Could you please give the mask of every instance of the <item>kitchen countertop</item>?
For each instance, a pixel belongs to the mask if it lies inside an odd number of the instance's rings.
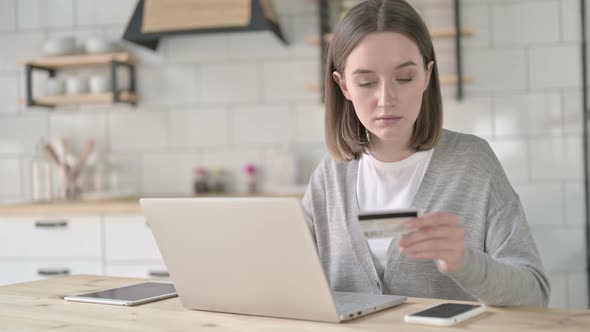
[[[99,200],[58,201],[45,203],[27,203],[0,205],[0,217],[41,217],[64,216],[76,215],[131,214],[143,214],[139,201],[140,197],[128,197],[130,198]],[[226,195],[216,195],[198,196],[201,197],[294,197],[301,199],[303,194],[259,194],[254,196],[245,194],[228,194]]]
[[[115,214],[141,214],[143,213],[139,204],[138,198],[126,198],[128,199],[105,200],[81,201],[65,201],[46,203],[13,204],[0,206],[0,217],[17,217],[40,216],[86,215]]]
[[[4,286],[0,287],[0,331],[7,331],[116,331],[177,331],[198,330],[229,331],[420,331],[501,331],[505,332],[518,331],[590,331],[590,310],[564,310],[541,308],[504,308],[490,307],[486,313],[452,327],[441,327],[418,325],[404,323],[403,316],[442,302],[442,300],[418,298],[408,298],[407,302],[399,306],[343,323],[324,323],[188,310],[184,308],[178,297],[132,307],[69,302],[63,300],[63,296],[121,286],[146,281],[144,279],[118,278],[114,277],[79,275]]]

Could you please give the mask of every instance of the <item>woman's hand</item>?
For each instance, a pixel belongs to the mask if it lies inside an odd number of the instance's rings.
[[[406,230],[413,232],[404,235],[400,241],[400,249],[402,253],[415,258],[426,259],[435,259],[439,267],[445,272],[453,272],[462,266],[465,252],[464,228],[455,214],[447,213],[431,213],[415,219],[406,224]]]

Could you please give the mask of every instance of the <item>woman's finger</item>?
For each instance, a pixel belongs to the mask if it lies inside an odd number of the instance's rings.
[[[438,250],[434,251],[425,251],[413,253],[406,253],[406,255],[412,257],[412,258],[423,259],[437,259],[450,260],[449,258],[456,254],[456,251],[452,250]]]
[[[457,240],[461,240],[460,239],[462,232],[460,227],[450,226],[439,226],[435,227],[425,227],[410,233],[404,235],[401,239],[399,243],[400,247],[407,247],[420,242],[435,238],[448,238]]]
[[[426,241],[422,241],[401,249],[403,253],[411,255],[423,252],[430,252],[445,251],[458,250],[461,246],[460,242],[454,241],[447,238],[435,238]]]
[[[446,225],[455,225],[459,224],[458,218],[456,215],[449,213],[444,213],[440,212],[438,213],[427,214],[407,222],[405,228],[409,230],[422,228],[425,227],[430,227]]]

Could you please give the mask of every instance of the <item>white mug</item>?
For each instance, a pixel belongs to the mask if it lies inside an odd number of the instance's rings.
[[[103,76],[99,76],[97,75],[95,76],[91,76],[90,79],[90,92],[94,94],[106,93],[106,92],[110,91],[111,87],[110,81],[107,77]]]
[[[112,47],[111,42],[99,37],[90,37],[92,38],[88,38],[85,42],[85,49],[88,54],[107,53],[111,51],[112,51]]]
[[[65,91],[65,86],[64,82],[60,79],[56,78],[49,78],[46,83],[46,95],[49,96],[54,96],[63,95]]]
[[[74,95],[83,94],[88,92],[88,79],[85,77],[71,77],[66,79],[66,93],[69,95]]]

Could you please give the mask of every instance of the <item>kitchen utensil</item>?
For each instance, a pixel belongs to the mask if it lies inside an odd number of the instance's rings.
[[[45,150],[52,160],[55,161],[56,164],[59,165],[61,164],[60,159],[57,153],[53,147],[49,144],[45,144]]]
[[[95,140],[91,140],[86,143],[86,144],[84,149],[73,167],[70,171],[68,175],[69,175],[69,180],[72,181],[76,181],[79,175],[82,168],[85,164],[88,158],[91,154],[93,150],[95,145]]]

